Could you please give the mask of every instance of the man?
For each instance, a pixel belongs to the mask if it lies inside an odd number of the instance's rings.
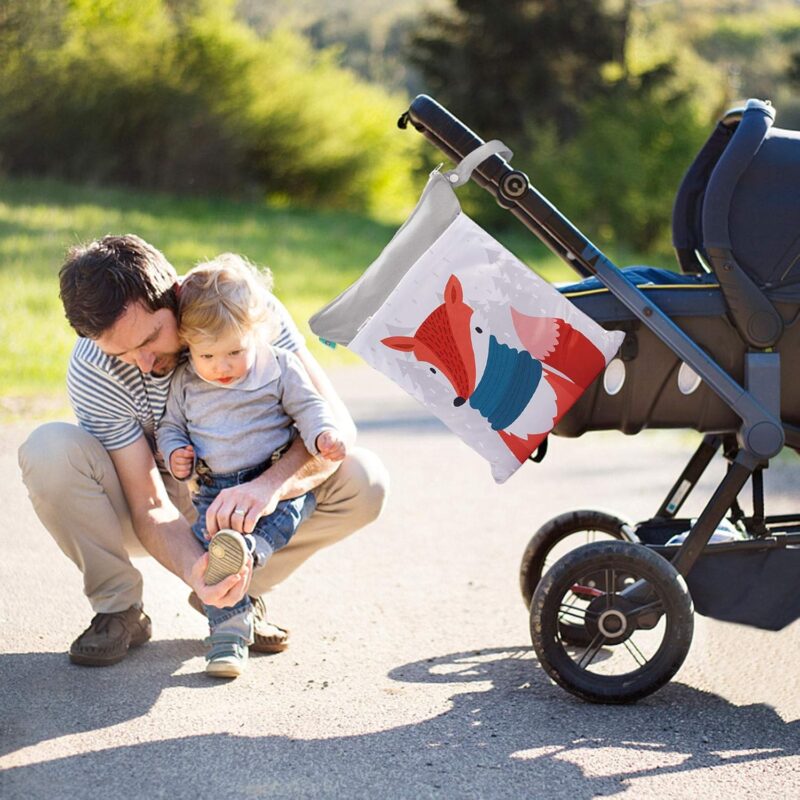
[[[60,293],[66,315],[79,337],[70,359],[67,381],[69,396],[79,424],[48,423],[35,430],[19,450],[19,463],[34,508],[45,528],[84,575],[84,591],[96,613],[90,625],[70,646],[70,660],[81,665],[104,666],[116,663],[151,637],[151,624],[142,607],[142,578],[129,556],[150,554],[191,587],[190,604],[202,611],[201,603],[221,607],[234,605],[248,593],[254,600],[256,623],[252,651],[276,652],[286,648],[289,632],[268,622],[261,595],[277,585],[317,550],[335,542],[376,519],[382,507],[388,483],[385,469],[373,453],[352,447],[356,429],[347,410],[283,306],[272,297],[282,327],[274,343],[296,352],[319,392],[332,404],[349,453],[340,464],[310,456],[299,437],[279,460],[256,479],[221,492],[205,516],[210,535],[225,527],[249,534],[255,524],[251,514],[245,518],[237,509],[274,507],[274,502],[314,490],[318,507],[285,548],[277,553],[263,570],[253,573],[251,564],[212,587],[203,582],[208,556],[191,532],[192,510],[187,488],[170,476],[155,448],[155,430],[165,406],[171,374],[184,355],[177,333],[178,276],[163,254],[135,235],[106,237],[70,251],[60,273]]]

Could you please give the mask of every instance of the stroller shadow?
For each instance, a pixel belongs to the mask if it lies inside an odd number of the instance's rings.
[[[451,708],[433,718],[363,734],[301,740],[285,736],[237,736],[226,733],[204,734],[117,747],[6,770],[2,780],[4,798],[29,797],[59,786],[59,797],[82,797],[87,786],[105,785],[110,776],[135,776],[135,780],[114,780],[116,798],[162,796],[168,786],[170,797],[229,796],[390,798],[531,796],[579,800],[625,792],[635,780],[655,776],[678,776],[713,767],[796,756],[800,723],[786,723],[767,705],[737,707],[722,698],[675,683],[634,706],[593,706],[577,701],[550,684],[526,647],[462,652],[422,660],[393,669],[388,676],[403,686],[426,684],[453,685]],[[29,668],[37,704],[30,715],[36,726],[50,720],[35,732],[17,728],[11,738],[14,747],[76,731],[85,731],[144,716],[166,686],[174,685],[175,656],[188,658],[197,654],[195,642],[167,642],[161,653],[136,665],[133,678],[122,687],[113,679],[93,675],[95,703],[77,708],[68,691],[87,680],[75,671],[63,669],[63,656],[15,656]],[[15,719],[30,701],[22,697],[10,711]],[[353,708],[363,708],[356,701],[360,687],[353,686]]]
[[[491,730],[504,730],[514,741],[506,757],[534,761],[570,760],[570,754],[611,748],[635,753],[663,754],[667,760],[633,758],[641,767],[608,774],[616,783],[656,774],[677,774],[729,764],[796,756],[800,721],[786,722],[768,705],[736,706],[720,696],[684,685],[674,680],[654,694],[632,705],[607,706],[587,704],[562,691],[545,678],[529,648],[517,650],[491,649],[460,653],[410,664],[391,671],[390,678],[409,683],[492,682],[492,691],[475,695],[458,695],[456,701],[482,700],[469,712]],[[509,700],[517,709],[509,716]],[[569,722],[566,727],[557,723],[558,719]]]

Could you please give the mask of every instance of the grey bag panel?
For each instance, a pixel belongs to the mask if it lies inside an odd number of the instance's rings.
[[[382,306],[404,275],[447,229],[461,211],[454,189],[468,181],[474,169],[489,157],[498,154],[511,159],[512,152],[499,140],[492,140],[479,146],[448,173],[433,172],[414,210],[381,253],[358,280],[308,320],[313,333],[326,341],[348,346],[364,322]]]
[[[444,174],[435,171],[431,176],[414,210],[377,258],[357,281],[309,319],[310,329],[320,338],[346,346],[355,336],[359,328],[386,300],[402,277],[450,225],[460,212],[460,206],[452,187]]]

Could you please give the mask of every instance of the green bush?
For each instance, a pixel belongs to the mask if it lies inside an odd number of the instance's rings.
[[[542,135],[532,159],[532,171],[544,193],[570,218],[600,244],[623,242],[641,252],[669,249],[671,213],[675,195],[683,175],[711,131],[711,125],[686,95],[654,89],[630,94],[623,90],[614,102],[595,102],[586,108],[580,134],[569,142],[559,144],[552,135]]]
[[[235,19],[232,0],[72,0],[67,5],[50,0],[9,0],[5,17],[0,22],[0,168],[11,175],[37,174],[87,182],[116,183],[161,190],[266,197],[394,214],[413,203],[412,171],[417,143],[397,134],[394,123],[407,102],[366,83],[338,65],[335,53],[315,51],[297,34],[277,30],[264,39]]]

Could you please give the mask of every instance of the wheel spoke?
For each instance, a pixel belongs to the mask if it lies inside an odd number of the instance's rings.
[[[633,616],[637,617],[644,613],[652,611],[659,612],[663,612],[664,608],[662,600],[659,597],[658,599],[641,607],[637,607],[631,612]]]
[[[568,618],[580,622],[581,624],[585,623],[586,616],[585,613],[585,609],[564,603],[562,603],[560,607],[560,611],[558,617],[559,621],[563,621]]]
[[[644,666],[648,660],[641,651],[638,646],[634,643],[632,639],[629,639],[624,642],[626,648],[639,667]]]
[[[597,633],[590,644],[584,652],[578,662],[577,666],[582,669],[587,669],[602,647],[606,640],[606,639],[601,633]]]
[[[615,592],[615,571],[612,567],[605,570],[606,590],[606,609],[611,608],[612,602],[612,597]]]
[[[560,605],[559,618],[562,616],[570,616],[584,621],[588,618],[595,618],[599,616],[598,612],[589,611],[586,607],[572,604],[563,599]]]

